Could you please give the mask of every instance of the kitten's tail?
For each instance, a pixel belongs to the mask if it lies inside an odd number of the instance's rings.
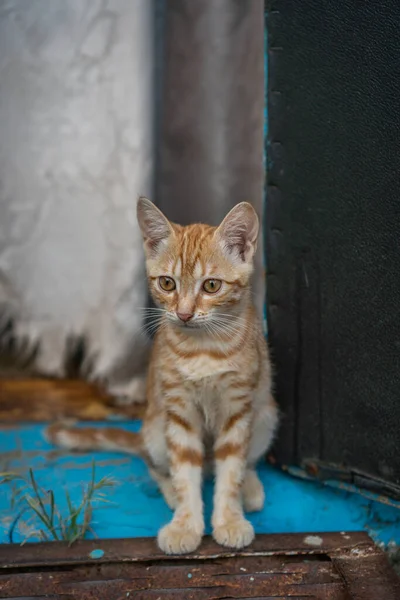
[[[46,428],[45,435],[48,441],[54,445],[71,450],[85,451],[106,450],[117,451],[140,456],[143,454],[142,433],[130,432],[122,429],[109,427],[77,427],[65,422],[63,423],[55,423]]]

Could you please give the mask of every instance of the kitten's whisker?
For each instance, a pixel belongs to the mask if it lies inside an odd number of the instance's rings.
[[[252,328],[246,323],[237,323],[235,327],[232,324],[215,320],[214,319],[213,323],[218,331],[234,335],[238,333],[243,334],[241,333],[249,332]]]
[[[221,328],[227,331],[235,332],[239,330],[240,331],[249,330],[249,326],[250,328],[251,326],[249,323],[245,321],[241,322],[231,322],[223,320],[218,320],[217,318],[214,322]]]
[[[212,322],[205,322],[205,326],[206,330],[207,331],[212,335],[216,335],[216,336],[221,343],[223,343],[227,340],[223,340],[223,339],[216,328],[211,325],[213,325]]]
[[[219,327],[216,323],[211,321],[207,323],[206,327],[212,336],[215,336],[222,346],[221,350],[223,354],[227,355],[228,349],[225,349],[228,340],[226,338],[222,337],[221,333],[230,333]]]
[[[218,316],[212,319],[212,322],[219,323],[217,324],[225,326],[228,328],[236,329],[248,325],[248,321],[246,320],[235,320],[235,321],[223,318],[222,318]]]
[[[212,321],[219,326],[226,329],[227,330],[235,331],[240,330],[248,326],[249,325],[245,322],[232,322],[221,320],[216,319]]]
[[[248,323],[248,319],[240,316],[228,313],[221,313],[217,312],[215,314],[217,318],[220,317],[229,320],[234,320],[240,322],[240,321]]]
[[[141,325],[141,330],[145,333],[149,335],[150,335],[155,331],[160,328],[160,326],[164,323],[165,319],[163,314],[161,315],[151,316],[150,314],[149,318]]]
[[[215,329],[209,328],[207,331],[209,332],[210,336],[216,338],[220,345],[221,343],[222,347],[219,348],[222,353],[222,354],[226,355],[227,353],[223,346],[224,342],[221,337]]]

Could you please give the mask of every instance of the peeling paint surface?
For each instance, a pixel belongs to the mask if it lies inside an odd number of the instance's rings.
[[[322,545],[323,541],[323,539],[319,536],[313,535],[309,535],[305,537],[304,542],[306,544],[311,546],[318,547]]]
[[[100,549],[96,549],[91,552],[90,551],[89,557],[92,559],[99,559],[104,557],[104,551]]]
[[[92,519],[92,532],[89,537],[97,536],[103,538],[155,536],[159,528],[169,520],[172,514],[149,475],[142,460],[121,454],[105,453],[74,454],[55,449],[44,440],[44,425],[23,425],[16,427],[8,426],[0,430],[0,471],[19,470],[25,474],[31,466],[39,485],[46,490],[52,489],[61,511],[66,510],[65,489],[69,491],[72,501],[78,503],[82,496],[83,487],[90,481],[93,459],[96,464],[96,481],[105,476],[111,476],[116,482],[116,487],[106,490],[108,503],[95,506]],[[259,471],[266,490],[266,503],[263,511],[249,516],[257,533],[313,533],[333,531],[346,532],[366,529],[378,542],[386,544],[393,542],[400,543],[400,506],[384,504],[359,494],[300,479],[278,470],[268,465],[263,465]],[[0,543],[9,543],[12,529],[14,542],[37,541],[35,534],[40,524],[27,512],[20,514],[22,508],[12,507],[12,489],[9,483],[0,486]],[[207,532],[210,533],[210,518],[212,503],[212,483],[207,481],[204,492],[206,511]],[[125,428],[135,432],[141,424],[136,421],[120,424]],[[95,423],[100,428],[108,423]]]

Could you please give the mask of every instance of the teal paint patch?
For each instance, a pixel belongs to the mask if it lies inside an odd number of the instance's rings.
[[[69,454],[48,444],[43,437],[44,426],[34,424],[0,429],[0,472],[20,470],[24,474],[32,467],[38,484],[45,490],[53,490],[58,508],[64,515],[68,509],[65,499],[65,488],[69,493],[73,504],[78,505],[82,498],[83,489],[90,482],[93,458],[96,463],[96,482],[105,476],[114,478],[116,485],[105,490],[107,503],[100,502],[94,505],[90,538],[120,538],[156,536],[159,529],[172,518],[172,514],[151,478],[145,465],[141,459],[118,453],[105,453]],[[266,491],[266,503],[262,512],[248,515],[257,533],[283,533],[296,532],[312,534],[321,532],[367,530],[377,542],[387,545],[390,541],[400,545],[400,503],[393,500],[386,504],[371,494],[306,480],[264,464],[258,469]],[[0,486],[0,543],[10,543],[10,537],[14,543],[41,541],[38,535],[41,524],[33,518],[32,511],[26,511],[21,515],[21,506],[11,504],[15,493],[11,484],[5,483]],[[213,484],[207,481],[204,492],[207,533],[211,532],[211,519]],[[138,431],[140,422],[125,422],[119,426],[131,431]],[[99,427],[110,426],[106,422],[95,425]]]
[[[94,549],[89,555],[90,558],[93,559],[98,559],[103,558],[104,554],[105,554],[103,550],[99,549]]]

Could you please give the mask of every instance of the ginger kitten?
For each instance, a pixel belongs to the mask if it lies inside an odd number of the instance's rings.
[[[261,510],[264,502],[264,490],[255,470],[256,462],[265,454],[271,443],[278,423],[278,411],[271,393],[271,370],[267,347],[252,301],[249,285],[259,229],[258,217],[250,204],[242,203],[234,207],[217,228],[201,224],[184,227],[172,223],[147,199],[139,198],[137,209],[138,219],[143,236],[150,291],[158,309],[151,309],[158,322],[147,381],[147,411],[140,434],[136,434],[113,428],[99,429],[53,425],[47,430],[50,441],[64,447],[84,450],[106,448],[140,454],[145,459],[167,502],[175,511],[172,521],[161,529],[158,535],[159,546],[167,554],[191,553],[199,546],[204,532],[202,488],[203,470],[212,467],[216,478],[212,522],[214,539],[226,547],[241,548],[253,542],[254,529],[242,512]]]

